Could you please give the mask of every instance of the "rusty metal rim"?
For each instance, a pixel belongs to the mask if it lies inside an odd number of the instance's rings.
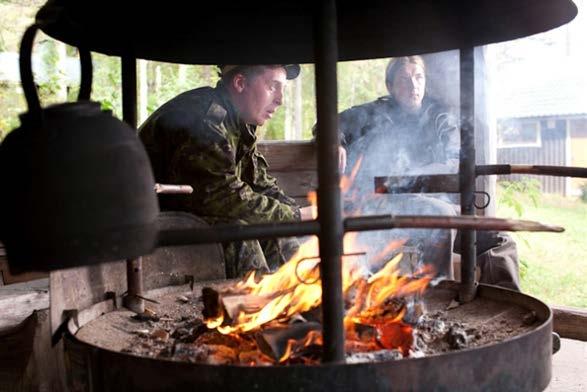
[[[383,380],[368,380],[362,388],[376,388],[387,390],[398,383],[414,382],[419,384],[422,377],[442,377],[442,372],[429,370],[439,366],[448,367],[461,366],[460,370],[465,373],[456,388],[474,385],[482,389],[488,387],[503,389],[530,390],[544,389],[548,384],[551,376],[551,349],[552,311],[548,306],[539,300],[525,294],[497,287],[481,284],[478,290],[478,297],[515,304],[536,312],[537,316],[541,323],[536,329],[494,344],[447,353],[436,354],[420,358],[357,364],[327,363],[329,364],[256,367],[250,367],[235,365],[223,365],[195,364],[154,358],[142,357],[101,348],[77,339],[75,332],[84,325],[105,312],[114,310],[113,301],[103,301],[79,312],[77,325],[70,319],[65,336],[66,345],[74,350],[85,351],[96,361],[107,363],[114,360],[120,368],[129,371],[155,367],[163,373],[198,369],[203,372],[190,372],[191,376],[182,375],[179,377],[203,377],[217,387],[219,382],[212,377],[205,377],[197,374],[205,372],[210,374],[221,373],[234,373],[247,378],[243,383],[251,382],[264,388],[272,382],[261,380],[265,376],[291,372],[292,376],[289,381],[294,383],[297,389],[301,385],[308,386],[308,379],[314,378],[320,383],[320,387],[340,385],[340,380],[333,379],[320,381],[324,372],[341,377],[347,373],[356,373],[368,377],[383,377]],[[478,377],[480,369],[475,369],[474,362],[481,363],[492,363],[493,369],[487,377],[491,378],[490,384],[475,384],[474,377]],[[441,282],[437,289],[458,292],[459,283],[451,281]],[[502,377],[502,372],[514,372],[521,371],[521,379],[514,379],[511,374]],[[108,367],[99,365],[90,367],[108,373]],[[508,359],[506,364],[489,358],[504,358]],[[430,376],[422,376],[417,370],[432,372]],[[425,389],[425,385],[417,384],[415,390]],[[105,380],[107,376],[91,378]],[[349,388],[357,387],[349,384]],[[402,381],[398,377],[401,373]]]

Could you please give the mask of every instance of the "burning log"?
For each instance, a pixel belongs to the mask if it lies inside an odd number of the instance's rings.
[[[308,317],[320,312],[321,286],[319,270],[320,258],[304,256],[316,254],[317,243],[308,242],[306,251],[298,254],[274,273],[258,277],[253,275],[220,290],[209,287],[203,288],[202,293],[204,323],[211,330],[210,334],[245,341],[254,339],[254,344],[263,355],[274,363],[312,363],[319,360],[322,343],[321,323],[314,321],[291,322],[294,318],[304,314]],[[421,295],[432,278],[431,272],[425,266],[413,276],[402,275],[398,267],[403,255],[398,253],[375,273],[371,273],[363,264],[347,257],[343,259],[344,266],[343,289],[347,310],[344,322],[347,333],[346,350],[351,353],[398,349],[402,356],[408,356],[414,342],[413,329],[403,318],[411,311],[414,319],[418,319],[422,309],[412,305],[413,299]],[[265,361],[251,350],[238,348],[238,353],[253,352],[238,358],[239,362],[255,364]],[[203,342],[211,337],[204,334],[195,341]],[[398,248],[402,243],[392,243],[390,250]],[[204,344],[218,344],[215,340]],[[348,236],[349,241],[355,236]],[[365,254],[358,252],[351,255]]]
[[[212,319],[222,317],[226,320],[231,321],[237,319],[238,315],[241,311],[248,312],[254,312],[258,311],[272,299],[270,298],[245,294],[237,294],[231,295],[223,294],[209,287],[205,287],[202,291],[202,298],[204,305],[203,315],[207,319]]]
[[[236,321],[241,312],[248,313],[258,312],[266,305],[274,299],[284,293],[284,291],[278,291],[264,296],[251,294],[243,294],[221,293],[210,287],[205,287],[202,291],[202,298],[204,305],[203,316],[207,319],[223,318],[224,324],[229,324]]]
[[[263,353],[280,363],[290,357],[292,353],[296,353],[315,342],[321,340],[321,331],[322,327],[319,323],[311,322],[297,323],[288,325],[284,327],[267,329],[262,331],[255,336],[259,348]]]

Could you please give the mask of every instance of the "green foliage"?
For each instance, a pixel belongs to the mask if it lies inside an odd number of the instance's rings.
[[[313,139],[312,128],[316,121],[316,109],[315,86],[315,72],[314,65],[302,65],[302,71],[300,77],[302,77],[302,90],[303,94],[302,105],[302,139]]]
[[[0,83],[0,143],[9,132],[20,125],[20,121],[18,115],[23,111],[25,106],[23,97],[15,84],[3,82],[4,83]]]
[[[385,84],[385,68],[390,59],[378,59],[376,60],[343,62],[339,63],[337,69],[339,96],[339,111],[377,99],[377,98],[388,94]]]
[[[284,127],[285,121],[285,108],[282,107],[277,110],[274,115],[272,119],[267,124],[267,125],[261,128],[259,138],[265,140],[283,140],[285,133]]]
[[[503,181],[499,182],[498,199],[498,205],[503,209],[513,210],[518,218],[522,217],[528,204],[536,208],[539,204],[540,198],[540,182],[536,179],[532,179],[525,177],[518,181]],[[522,280],[528,275],[531,265],[531,261],[527,259],[527,255],[519,253],[519,272]],[[523,234],[519,234],[516,239],[524,243],[527,248],[531,248],[531,244]]]
[[[159,107],[180,93],[204,86],[215,85],[218,79],[214,66],[184,65],[159,62],[147,62],[147,82],[148,94],[146,106],[149,115]]]
[[[523,280],[528,276],[529,268],[530,264],[526,257],[520,256],[519,257],[519,271],[520,279]]]
[[[93,67],[92,100],[100,102],[103,109],[111,110],[115,116],[122,118],[121,83],[121,61],[119,57],[114,57],[93,53]]]
[[[0,30],[0,53],[3,52],[5,52],[7,48],[2,32]]]
[[[52,40],[46,40],[41,43],[43,54],[42,59],[45,66],[47,76],[47,80],[43,82],[38,81],[39,78],[36,78],[39,89],[40,98],[44,96],[49,97],[57,92],[59,82],[56,68],[59,60],[55,42]]]
[[[541,222],[555,224],[565,227],[565,233],[511,233],[517,243],[520,265],[520,271],[522,290],[551,304],[583,307],[587,307],[587,249],[584,244],[587,236],[587,227],[584,223],[587,219],[587,204],[572,198],[567,198],[557,195],[543,194],[539,206],[526,205],[522,218]],[[498,216],[509,217],[513,210],[509,207],[498,205]]]
[[[521,217],[524,211],[524,205],[530,201],[535,208],[540,200],[540,182],[536,179],[532,179],[525,177],[520,181],[502,181],[498,184],[501,186],[500,195],[498,201],[500,205],[506,206],[514,210],[519,218]]]
[[[376,60],[343,62],[337,65],[338,91],[338,108],[339,112],[354,106],[369,102],[387,94],[384,79],[384,72],[389,59],[380,59]],[[301,131],[302,139],[312,139],[312,128],[316,122],[315,72],[313,65],[302,65],[301,77],[302,103],[302,127]],[[271,140],[285,139],[286,106],[290,107],[290,112],[293,111],[294,99],[290,95],[269,123],[258,130],[260,139]]]

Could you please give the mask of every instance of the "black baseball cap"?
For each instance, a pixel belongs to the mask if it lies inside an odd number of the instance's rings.
[[[301,69],[299,64],[280,64],[285,69],[286,73],[286,79],[289,80],[295,79],[300,73]],[[218,65],[220,72],[224,75],[238,68],[245,67],[247,65]]]

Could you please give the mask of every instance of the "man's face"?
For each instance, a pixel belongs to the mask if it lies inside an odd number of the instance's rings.
[[[280,67],[266,67],[263,72],[248,79],[244,78],[239,94],[237,106],[240,115],[244,123],[261,126],[272,117],[274,112],[283,102],[283,96],[286,79],[286,72],[284,68]]]
[[[390,93],[405,111],[412,112],[418,111],[420,109],[425,92],[426,79],[424,71],[420,65],[411,63],[408,63],[399,69],[396,73],[393,80]]]

